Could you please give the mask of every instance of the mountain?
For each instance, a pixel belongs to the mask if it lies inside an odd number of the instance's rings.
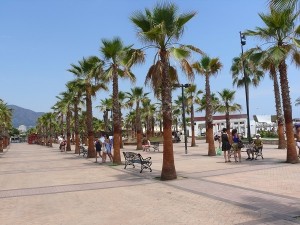
[[[21,125],[25,125],[27,128],[34,127],[36,124],[38,118],[44,114],[43,112],[35,112],[31,110],[27,109],[14,105],[8,105],[8,108],[10,108],[14,111],[12,112],[13,116],[13,121],[12,119],[13,125],[16,129],[17,128]]]

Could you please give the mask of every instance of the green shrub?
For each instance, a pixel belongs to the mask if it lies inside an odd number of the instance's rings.
[[[278,134],[276,132],[272,131],[267,131],[263,130],[258,132],[261,136],[263,138],[278,138]]]

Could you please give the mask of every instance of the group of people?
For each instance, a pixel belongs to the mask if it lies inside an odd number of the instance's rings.
[[[233,129],[231,132],[231,137],[230,139],[226,128],[223,128],[222,133],[219,139],[219,143],[222,143],[222,150],[224,154],[225,163],[230,162],[231,162],[230,157],[231,156],[229,151],[233,151],[234,152],[234,156],[235,162],[241,162],[241,149],[243,145],[237,131],[237,129]],[[248,157],[247,160],[253,160],[254,158],[254,153],[257,151],[262,150],[263,144],[259,134],[258,135],[257,133],[256,138],[253,142],[255,148],[247,149],[247,153]],[[249,156],[252,155],[252,158]]]
[[[102,157],[102,162],[106,162],[107,155],[112,163],[113,159],[112,152],[113,143],[113,139],[114,138],[110,139],[108,134],[104,136],[102,136],[98,139],[95,140],[96,156],[96,161],[97,163],[98,154],[101,159]]]
[[[65,136],[61,135],[58,137],[59,147],[60,151],[63,152],[66,150],[66,143]]]

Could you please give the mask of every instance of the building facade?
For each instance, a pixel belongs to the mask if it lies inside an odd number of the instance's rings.
[[[230,115],[230,129],[237,129],[239,134],[243,136],[243,137],[247,137],[247,114],[236,114],[234,115]],[[214,122],[213,125],[213,129],[214,133],[216,133],[226,127],[226,120],[225,115],[217,115],[212,117]],[[195,134],[198,136],[205,136],[206,128],[205,122],[205,118],[204,116],[202,117],[195,117]],[[188,136],[191,136],[191,126],[187,127]]]

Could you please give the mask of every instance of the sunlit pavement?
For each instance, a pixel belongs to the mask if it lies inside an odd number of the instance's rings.
[[[286,150],[277,150],[276,146],[266,145],[263,150],[264,160],[245,161],[247,153],[243,153],[243,159],[241,163],[224,163],[223,156],[207,157],[207,145],[202,141],[198,141],[197,147],[188,147],[188,154],[185,154],[184,143],[174,143],[175,162],[178,179],[173,181],[163,182],[159,180],[162,163],[162,144],[159,152],[151,152],[136,151],[134,146],[127,146],[121,151],[129,151],[140,152],[143,157],[151,157],[153,173],[146,170],[139,174],[139,164],[133,169],[131,165],[124,171],[124,165],[115,166],[110,163],[101,163],[99,158],[97,164],[94,159],[88,159],[74,154],[74,151],[68,152],[60,152],[57,145],[51,148],[37,145],[29,145],[25,143],[13,144],[0,155],[0,224],[39,224],[88,224],[187,224],[300,224],[300,164],[285,164]]]

